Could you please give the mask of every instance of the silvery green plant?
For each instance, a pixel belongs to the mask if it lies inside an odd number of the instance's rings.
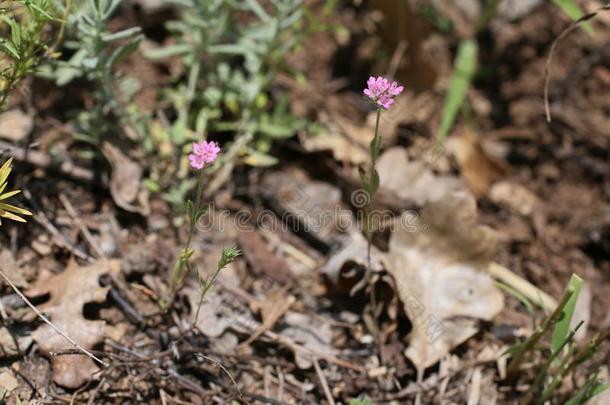
[[[157,60],[178,55],[186,69],[185,80],[176,87],[167,90],[167,96],[172,103],[177,115],[171,130],[173,144],[184,146],[193,135],[199,136],[207,130],[229,131],[245,137],[253,142],[245,142],[247,151],[256,157],[257,164],[272,164],[276,160],[267,154],[273,140],[290,137],[305,124],[288,112],[286,96],[273,90],[277,74],[284,69],[286,55],[297,47],[306,33],[303,22],[304,6],[301,0],[273,0],[267,3],[272,6],[269,12],[256,0],[174,0],[181,11],[181,19],[167,22],[167,29],[175,40],[173,45],[149,51],[146,55]]]
[[[56,15],[50,0],[16,0],[14,1],[0,1],[0,111],[2,111],[11,91],[16,88],[23,79],[36,71],[40,62],[47,56],[53,56],[50,51],[52,38],[46,32],[50,24],[60,22]]]
[[[121,78],[115,68],[117,64],[136,50],[143,38],[140,27],[133,27],[116,32],[108,31],[107,22],[122,2],[122,0],[78,0],[71,4],[72,9],[66,10],[60,1],[57,6],[67,14],[65,47],[75,51],[68,61],[57,61],[47,66],[41,75],[53,79],[59,87],[65,85],[78,78],[84,78],[93,84],[94,105],[91,109],[81,111],[78,116],[79,130],[79,139],[98,145],[105,135],[116,130],[115,120],[109,119],[112,114],[123,125],[129,119],[121,100],[133,93],[132,81],[126,78]]]

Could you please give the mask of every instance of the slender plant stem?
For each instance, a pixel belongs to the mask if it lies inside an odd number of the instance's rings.
[[[200,172],[197,180],[196,195],[192,211],[189,218],[189,224],[187,240],[174,267],[172,274],[169,298],[166,304],[166,309],[170,306],[174,299],[177,291],[182,285],[186,276],[190,271],[189,261],[192,254],[190,245],[191,246],[197,223],[197,214],[202,207],[202,200],[205,170],[200,170]],[[185,272],[185,267],[189,270]]]
[[[371,253],[373,232],[372,225],[371,211],[374,195],[374,191],[367,194],[367,200],[364,209],[364,224],[365,234],[367,238],[367,275],[371,270]],[[374,176],[377,176],[376,171],[376,163],[381,142],[381,137],[379,134],[379,130],[380,118],[382,109],[378,108],[377,110],[374,137],[372,141],[370,150],[371,160],[371,166],[369,176],[369,185],[374,181]]]

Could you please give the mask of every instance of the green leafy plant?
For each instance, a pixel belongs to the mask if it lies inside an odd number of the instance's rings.
[[[269,7],[265,8],[256,0],[176,0],[182,13],[180,19],[165,24],[175,42],[171,45],[146,51],[145,55],[155,60],[178,56],[187,71],[178,85],[166,90],[165,97],[172,105],[176,118],[166,130],[157,129],[157,141],[169,142],[175,150],[183,152],[188,142],[202,137],[204,133],[235,134],[234,146],[222,157],[229,162],[243,155],[247,164],[264,166],[276,163],[270,152],[273,141],[290,137],[306,125],[305,121],[290,114],[287,97],[275,84],[278,73],[287,71],[286,56],[297,47],[308,32],[304,24],[305,8],[301,0],[274,0],[266,3]],[[164,189],[154,184],[174,183],[166,197],[173,202],[181,203],[192,184],[184,175],[186,162],[177,163],[173,173],[153,169],[149,183],[153,188]],[[146,148],[151,152],[159,149],[153,138]],[[175,184],[175,174],[182,178],[181,183]]]
[[[6,200],[18,194],[21,190],[6,191],[8,183],[7,182],[9,176],[12,170],[12,157],[0,167],[0,217],[20,222],[27,222],[22,216],[32,216],[31,212],[25,209],[7,203]]]
[[[10,93],[27,76],[33,74],[44,57],[52,54],[50,43],[51,39],[46,32],[49,24],[60,21],[54,16],[55,11],[50,0],[17,0],[13,1],[0,1],[0,32],[2,36],[0,40],[0,111],[3,109]]]
[[[79,131],[75,138],[97,145],[109,134],[121,133],[116,124],[128,125],[131,121],[124,104],[125,91],[131,84],[128,78],[122,78],[115,69],[117,64],[136,50],[143,38],[140,27],[133,27],[113,33],[107,29],[107,23],[122,0],[89,0],[75,3],[72,12],[64,6],[58,6],[67,14],[65,47],[75,51],[68,61],[54,61],[43,70],[42,75],[55,81],[57,85],[63,86],[78,78],[85,78],[93,84],[93,94],[94,102],[92,108],[81,110],[78,116]]]
[[[560,302],[551,314],[539,325],[534,325],[534,331],[529,337],[511,347],[507,352],[511,357],[507,370],[507,379],[514,380],[522,371],[522,366],[526,359],[530,361],[538,359],[534,379],[524,399],[524,403],[530,403],[543,404],[557,396],[557,390],[567,376],[577,371],[578,367],[593,356],[602,341],[606,338],[606,333],[599,333],[583,345],[577,345],[573,338],[582,324],[582,321],[574,328],[569,328],[574,315],[576,301],[581,290],[582,280],[579,276],[573,275]],[[574,405],[583,403],[592,397],[602,392],[610,386],[599,380],[597,373],[588,376],[584,384],[568,402]],[[544,338],[550,336],[550,344],[545,344]],[[516,297],[521,300],[526,299],[522,295]],[[533,308],[530,302],[528,307]]]
[[[188,222],[188,234],[186,242],[178,257],[171,276],[169,298],[161,303],[162,308],[168,308],[173,301],[177,292],[183,285],[187,276],[194,271],[198,278],[201,291],[200,300],[196,312],[194,324],[197,319],[206,294],[213,285],[221,270],[233,261],[240,255],[240,251],[235,247],[225,248],[213,274],[207,278],[201,278],[199,272],[195,269],[191,260],[194,252],[191,246],[199,219],[209,210],[209,203],[204,199],[203,192],[206,179],[207,168],[211,166],[217,158],[220,149],[215,142],[203,141],[199,143],[193,143],[193,151],[188,157],[191,168],[200,171],[197,180],[196,195],[194,200],[187,200],[186,207]]]
[[[366,396],[363,396],[363,397],[352,399],[349,401],[349,405],[372,405],[372,402],[370,398]]]

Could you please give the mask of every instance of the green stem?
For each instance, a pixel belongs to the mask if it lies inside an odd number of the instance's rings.
[[[572,291],[567,291],[562,298],[562,299],[553,312],[544,322],[543,325],[530,336],[513,356],[507,367],[507,376],[512,377],[520,367],[521,364],[525,358],[526,354],[535,347],[542,337],[555,325],[568,301],[572,295]]]
[[[372,231],[372,226],[371,209],[375,192],[377,190],[371,190],[371,193],[367,192],[368,200],[364,208],[364,224],[365,235],[367,239],[367,266],[370,273],[371,263]],[[381,142],[381,137],[379,134],[379,129],[380,119],[382,108],[377,109],[375,128],[374,137],[371,143],[370,151],[371,161],[371,167],[369,175],[369,184],[373,184],[376,174],[376,162],[379,154],[379,150]]]
[[[197,214],[202,207],[202,199],[205,171],[205,169],[201,169],[199,174],[197,184],[196,198],[195,198],[193,210],[189,219],[189,226],[187,240],[173,269],[171,281],[169,298],[165,305],[167,309],[174,300],[176,293],[183,283],[187,273],[190,272],[184,270],[190,270],[189,262],[192,255],[191,246],[192,240],[196,229],[197,221]]]

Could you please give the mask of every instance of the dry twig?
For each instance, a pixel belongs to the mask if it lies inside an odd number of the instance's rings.
[[[58,328],[35,307],[25,296],[12,282],[0,269],[0,275],[10,286],[15,292],[25,303],[28,306],[35,312],[35,314],[47,324],[57,333],[78,349],[78,350],[86,355],[96,362],[106,367],[109,365],[103,361],[86,349],[79,344]]]
[[[552,43],[549,54],[545,63],[544,103],[545,111],[547,122],[551,122],[551,116],[549,104],[549,93],[550,71],[550,65],[556,48],[559,42],[570,33],[580,26],[580,24],[593,18],[601,11],[606,10],[610,10],[610,3],[600,7],[594,11],[581,17],[575,21],[562,32]]]

